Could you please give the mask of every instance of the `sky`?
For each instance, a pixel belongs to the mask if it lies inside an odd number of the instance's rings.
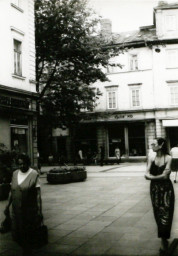
[[[140,29],[138,28],[142,26],[153,25],[153,8],[157,6],[159,1],[160,0],[88,0],[89,4],[89,6],[93,9],[100,15],[104,18],[109,18],[112,22],[112,32],[121,32],[135,30]],[[177,1],[168,0],[165,2],[170,3],[176,2]]]

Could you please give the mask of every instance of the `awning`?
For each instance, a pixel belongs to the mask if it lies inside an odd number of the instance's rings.
[[[162,123],[163,127],[178,127],[178,120],[162,120]]]

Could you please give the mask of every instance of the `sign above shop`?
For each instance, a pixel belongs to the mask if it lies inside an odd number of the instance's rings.
[[[163,127],[178,127],[178,120],[162,120]]]
[[[131,118],[133,118],[133,115],[131,114],[126,114],[122,115],[123,114],[119,115],[115,115],[114,118],[117,119]]]
[[[13,107],[27,109],[29,109],[30,103],[28,100],[24,100],[10,97],[6,96],[0,96],[0,105],[8,106]]]

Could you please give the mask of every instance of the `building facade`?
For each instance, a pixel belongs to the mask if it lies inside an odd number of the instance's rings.
[[[15,150],[19,152],[28,154],[31,158],[32,164],[36,165],[37,161],[37,118],[36,105],[37,97],[35,79],[35,39],[34,16],[34,0],[0,0],[0,20],[1,26],[0,31],[1,35],[0,48],[0,66],[1,70],[0,75],[0,143],[4,144],[9,150]]]
[[[105,70],[110,82],[97,82],[91,86],[101,91],[102,95],[97,102],[98,104],[94,111],[86,114],[85,118],[81,122],[77,139],[84,152],[97,150],[100,146],[104,146],[105,150],[105,159],[112,160],[115,156],[115,148],[120,147],[122,158],[128,160],[141,159],[145,159],[151,146],[151,141],[156,137],[167,137],[169,149],[176,143],[178,143],[178,4],[172,4],[160,3],[160,5],[154,9],[153,15],[154,19],[154,25],[141,27],[139,31],[134,31],[117,34],[112,34],[115,42],[121,47],[128,48],[124,53],[110,60],[112,64],[121,64],[122,68],[115,66],[110,66]],[[108,27],[106,20],[106,30],[108,34]]]

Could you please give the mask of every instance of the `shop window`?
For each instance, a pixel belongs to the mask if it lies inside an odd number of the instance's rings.
[[[171,101],[171,105],[178,105],[178,85],[174,85],[170,87],[170,93]]]
[[[124,131],[124,126],[120,126],[114,125],[113,126],[108,128],[109,144],[109,157],[115,157],[115,149],[118,148],[120,149],[121,155],[122,156],[126,155],[125,154],[125,148]]]
[[[145,151],[145,128],[144,124],[133,124],[128,126],[128,131],[129,149],[129,156],[145,156],[146,152]]]
[[[131,88],[131,106],[134,107],[140,107],[141,106],[140,97],[140,88]]]
[[[27,155],[28,151],[28,130],[27,128],[17,127],[11,127],[11,150],[15,150],[18,153],[26,153]]]
[[[166,30],[167,32],[171,31],[175,31],[176,29],[176,16],[174,15],[167,15],[165,18],[165,22]]]
[[[170,50],[166,50],[166,67],[169,68],[173,68],[178,67],[178,49],[168,49]]]
[[[75,151],[76,149],[75,154],[77,160],[79,150],[82,150],[83,156],[85,160],[86,163],[90,163],[94,161],[94,157],[96,157],[98,151],[97,146],[97,134],[96,127],[88,124],[86,127],[86,125],[78,126],[76,133],[75,140],[75,146],[76,144]]]
[[[14,39],[14,74],[20,76],[22,76],[22,55],[21,50],[22,44],[21,42]]]
[[[138,55],[130,55],[130,69],[131,71],[138,70]]]

